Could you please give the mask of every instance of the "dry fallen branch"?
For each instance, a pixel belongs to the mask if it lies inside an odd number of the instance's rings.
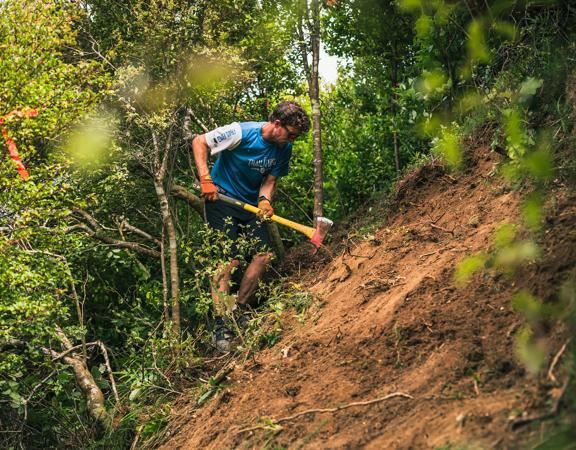
[[[419,259],[423,259],[429,256],[436,254],[439,251],[432,251],[434,252],[429,252],[421,255],[420,254]]]
[[[511,429],[514,430],[520,427],[528,424],[535,421],[539,421],[549,419],[553,417],[557,414],[563,397],[566,391],[568,386],[570,385],[571,378],[572,377],[568,376],[561,389],[559,394],[552,407],[549,411],[542,414],[525,417],[522,417],[512,420],[510,424]]]
[[[373,259],[374,257],[378,252],[378,250],[374,252],[370,255],[363,255],[355,254],[351,253],[350,249],[348,247],[348,255],[350,255],[352,257],[361,258],[365,258],[369,260]]]
[[[253,427],[241,429],[236,432],[236,435],[261,429],[268,429],[272,426],[273,427],[278,425],[281,423],[290,421],[307,414],[320,413],[333,413],[356,406],[366,406],[378,403],[392,398],[401,397],[410,399],[414,399],[412,395],[400,392],[395,392],[382,397],[366,401],[353,402],[333,408],[319,408],[309,409],[289,416],[276,419],[270,419],[269,424],[265,424]]]
[[[435,229],[442,231],[449,234],[454,235],[454,230],[448,230],[435,224],[436,223],[430,223],[430,226]]]
[[[446,209],[445,211],[440,214],[437,218],[431,221],[434,225],[435,224],[442,218],[443,218],[447,211]]]
[[[548,378],[554,383],[558,383],[558,381],[554,375],[554,370],[561,357],[570,341],[570,339],[568,339],[563,345],[553,359],[547,374]]]

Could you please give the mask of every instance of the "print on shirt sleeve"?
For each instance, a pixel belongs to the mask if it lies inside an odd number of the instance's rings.
[[[242,132],[240,124],[237,122],[217,128],[207,133],[206,134],[206,141],[211,151],[211,155],[215,155],[224,150],[230,150],[236,147],[241,142],[242,136]]]

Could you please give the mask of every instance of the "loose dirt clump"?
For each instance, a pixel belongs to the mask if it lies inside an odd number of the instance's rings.
[[[307,288],[322,301],[310,309],[304,325],[287,319],[292,329],[286,330],[280,343],[238,366],[229,375],[229,387],[200,409],[193,406],[196,399],[180,398],[170,429],[171,437],[163,449],[232,448],[319,448],[422,449],[466,445],[470,448],[516,448],[532,436],[523,429],[512,429],[513,419],[545,411],[558,394],[527,373],[514,355],[515,335],[524,323],[509,301],[521,289],[529,289],[547,302],[557,301],[557,287],[575,271],[576,251],[574,228],[576,213],[575,199],[558,188],[547,218],[547,228],[539,243],[545,255],[538,262],[524,267],[517,278],[482,271],[463,289],[454,285],[454,267],[464,256],[491,248],[494,230],[518,211],[520,197],[491,174],[500,157],[484,147],[470,154],[471,167],[464,174],[449,174],[437,163],[419,169],[400,183],[387,216],[373,219],[382,226],[372,232],[333,243],[331,261],[306,277]],[[567,338],[559,325],[551,322],[544,327],[552,357]],[[302,282],[303,273],[294,272]]]

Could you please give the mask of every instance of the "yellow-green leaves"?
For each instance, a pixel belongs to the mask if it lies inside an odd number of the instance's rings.
[[[433,27],[433,21],[431,17],[423,14],[416,20],[415,25],[416,33],[419,39],[423,39],[427,38],[432,33]]]
[[[461,167],[463,158],[460,142],[460,135],[458,132],[458,128],[454,123],[450,126],[446,127],[442,126],[439,137],[434,140],[432,149],[436,154],[440,155],[449,166],[454,169],[457,169]]]
[[[539,299],[533,296],[527,291],[522,291],[515,295],[512,300],[512,305],[516,311],[520,312],[528,320],[536,320],[542,317],[542,305]]]
[[[472,77],[474,70],[478,64],[488,64],[492,59],[492,53],[487,43],[487,38],[486,21],[482,19],[474,19],[467,25],[467,38],[466,42],[467,50],[467,56],[466,60],[459,69],[460,76],[464,79],[469,79]]]
[[[492,28],[498,33],[503,36],[507,38],[511,41],[516,40],[518,34],[516,27],[512,24],[508,22],[498,21],[492,21]]]
[[[519,359],[529,372],[534,375],[538,373],[543,368],[548,352],[544,341],[537,338],[534,334],[534,329],[538,329],[537,324],[548,314],[542,302],[536,297],[526,290],[522,290],[513,297],[512,301],[512,305],[515,310],[522,315],[527,322],[517,334],[515,340],[515,349]]]
[[[536,243],[530,240],[515,242],[498,250],[494,257],[494,266],[505,272],[511,272],[520,265],[525,263],[534,261],[539,255],[540,251]]]
[[[543,79],[536,79],[532,77],[528,77],[521,85],[519,91],[518,90],[517,102],[521,104],[525,103],[531,99],[537,92],[541,88],[543,83]]]
[[[402,10],[410,12],[413,11],[417,11],[421,10],[422,6],[422,0],[399,0],[399,6]]]
[[[468,26],[468,35],[467,46],[470,59],[475,62],[489,63],[491,59],[491,52],[487,45],[484,28],[482,22],[479,20],[472,20]]]
[[[42,157],[36,158],[37,152],[41,149],[44,156],[50,152],[65,128],[95,103],[99,96],[98,89],[105,89],[109,78],[104,72],[104,65],[95,58],[87,58],[78,45],[76,22],[82,19],[85,12],[80,5],[52,0],[13,0],[8,2],[0,2],[0,72],[2,76],[0,84],[0,105],[5,114],[13,109],[38,108],[39,116],[32,121],[20,121],[17,127],[11,127],[10,134],[17,143],[19,152],[24,162],[35,160],[28,168],[33,177],[39,172],[38,164]]]
[[[456,107],[458,114],[462,115],[472,110],[482,104],[483,104],[484,100],[483,96],[479,92],[475,90],[470,90],[462,94]]]
[[[88,116],[71,134],[64,148],[71,162],[78,168],[82,170],[90,170],[103,164],[109,159],[113,149],[113,143],[112,141],[114,130],[112,117],[106,116],[99,117],[93,116]]]
[[[543,202],[544,200],[542,194],[538,192],[535,192],[526,199],[523,203],[521,208],[524,222],[529,229],[534,232],[539,230],[542,224],[543,216]]]
[[[504,122],[506,134],[507,148],[508,155],[513,159],[517,159],[523,156],[526,152],[525,141],[525,137],[522,119],[522,112],[516,109],[509,109],[504,111]]]
[[[416,82],[416,89],[424,99],[432,98],[442,94],[450,87],[451,82],[442,70],[425,70],[420,78]]]
[[[529,372],[534,375],[538,373],[542,368],[546,360],[547,351],[542,342],[535,342],[533,338],[533,330],[528,326],[524,326],[516,336],[515,343],[516,352],[520,360]]]
[[[484,269],[487,261],[487,256],[483,254],[476,254],[465,258],[457,265],[455,275],[455,280],[456,284],[460,286],[464,286],[476,272]]]
[[[546,131],[540,133],[537,137],[536,148],[529,152],[522,161],[521,164],[523,171],[539,183],[543,183],[552,179],[554,175],[552,147],[553,139],[550,133]]]
[[[510,223],[505,223],[498,228],[495,232],[493,238],[494,244],[496,248],[501,249],[512,244],[516,236],[516,226]]]
[[[496,270],[501,273],[512,274],[516,268],[522,264],[536,260],[540,253],[538,246],[531,240],[518,240],[516,226],[509,223],[505,223],[498,228],[494,233],[493,238],[493,249],[489,254],[479,253],[464,258],[458,265],[455,272],[454,278],[457,285],[462,286],[466,285],[474,274],[484,269]]]

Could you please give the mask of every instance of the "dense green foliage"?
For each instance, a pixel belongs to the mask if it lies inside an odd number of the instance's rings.
[[[183,386],[192,386],[206,399],[218,389],[217,384],[197,380],[210,345],[207,327],[211,320],[210,278],[227,253],[221,239],[204,228],[201,216],[190,205],[171,194],[175,185],[194,189],[189,135],[236,120],[265,120],[278,99],[293,98],[309,108],[303,71],[294,54],[296,40],[289,12],[300,1],[130,1],[90,0],[79,2],[9,0],[0,3],[0,116],[16,109],[39,108],[38,118],[10,118],[4,126],[15,141],[32,177],[22,182],[5,149],[0,160],[0,419],[1,447],[128,448],[136,433],[141,441],[151,440],[167,421],[166,400]],[[538,256],[536,241],[542,225],[542,206],[552,176],[569,179],[574,160],[554,158],[574,145],[573,108],[564,98],[576,56],[576,10],[567,2],[446,2],[442,0],[349,0],[323,4],[323,40],[329,52],[342,58],[338,82],[321,91],[326,216],[341,219],[389,188],[404,171],[436,152],[457,170],[465,163],[464,136],[488,136],[487,144],[509,158],[500,171],[515,185],[527,186],[533,191],[524,204],[524,224],[502,226],[494,238],[494,247],[463,261],[456,274],[462,284],[477,270],[507,271]],[[279,214],[304,223],[311,219],[313,199],[312,135],[295,142],[291,173],[282,182],[273,206]],[[296,287],[269,284],[259,294],[269,304],[245,336],[241,351],[248,353],[277,342],[282,332],[281,313],[288,303],[302,313],[311,301]],[[114,426],[104,430],[95,421],[62,353],[67,348],[62,335],[70,340],[104,394]],[[522,292],[513,303],[526,317],[526,326],[516,340],[519,351],[532,369],[539,370],[538,350],[531,347],[532,324],[539,319],[541,300]],[[180,337],[172,335],[174,294],[169,253],[178,267],[182,325]],[[97,340],[109,350],[120,399],[115,400],[106,358]],[[568,309],[573,306],[573,280],[559,287]],[[177,245],[169,250],[167,215],[172,219]],[[300,238],[282,229],[285,245],[295,245]],[[158,185],[167,192],[168,207],[162,211]],[[518,238],[517,226],[530,233]],[[260,328],[266,317],[274,324]]]

